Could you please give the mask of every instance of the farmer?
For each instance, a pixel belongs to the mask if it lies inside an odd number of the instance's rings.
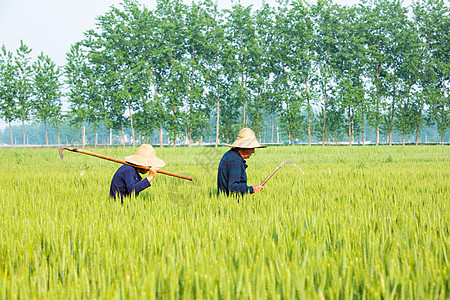
[[[135,155],[127,156],[124,160],[137,166],[122,165],[116,172],[113,177],[110,188],[110,197],[115,199],[120,195],[121,201],[123,204],[123,198],[130,196],[133,192],[137,197],[141,191],[151,186],[150,182],[156,175],[157,168],[164,167],[165,163],[160,159],[156,157],[155,151],[151,145],[143,144],[138,149]],[[148,171],[138,167],[141,166],[147,166],[152,168],[146,178],[142,179],[139,173],[144,174]]]
[[[237,140],[231,145],[225,145],[233,148],[225,153],[221,160],[219,165],[217,182],[218,188],[218,194],[223,193],[227,195],[233,194],[242,195],[248,193],[252,194],[261,191],[264,187],[260,185],[250,186],[247,185],[247,178],[246,171],[247,165],[245,159],[248,159],[255,152],[255,148],[264,148],[268,146],[261,146],[257,140],[254,132],[249,128],[242,128],[239,133]]]

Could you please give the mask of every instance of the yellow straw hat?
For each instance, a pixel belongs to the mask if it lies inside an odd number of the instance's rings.
[[[264,148],[268,147],[264,145],[260,145],[260,144],[257,140],[254,132],[249,128],[245,128],[241,129],[238,135],[238,137],[234,143],[230,145],[228,144],[224,144],[227,146],[237,148]]]
[[[151,145],[147,144],[142,144],[138,149],[135,155],[127,156],[125,159],[125,161],[136,165],[154,167],[158,168],[163,167],[165,166],[165,162],[160,159],[156,157],[156,154],[154,149]]]

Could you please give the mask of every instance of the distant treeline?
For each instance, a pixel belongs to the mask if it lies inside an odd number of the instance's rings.
[[[114,6],[105,14],[97,17],[96,29],[85,31],[85,38],[72,46],[67,55],[67,64],[60,68],[47,56],[41,53],[33,63],[30,57],[31,49],[23,43],[13,54],[3,46],[0,58],[0,117],[10,124],[15,121],[22,122],[22,144],[26,145],[26,122],[31,120],[44,126],[47,145],[49,141],[49,128],[56,129],[51,134],[58,144],[67,142],[61,140],[62,124],[71,124],[83,146],[87,141],[84,128],[88,125],[95,146],[101,136],[108,145],[111,131],[119,134],[124,145],[129,131],[131,143],[151,140],[157,135],[158,143],[163,144],[164,132],[170,144],[175,146],[179,140],[187,140],[188,144],[213,138],[216,144],[233,140],[241,127],[250,126],[261,139],[274,140],[274,127],[276,138],[293,143],[306,139],[309,144],[318,141],[323,144],[346,139],[350,145],[356,141],[364,144],[368,137],[375,143],[385,142],[392,143],[395,135],[400,136],[403,144],[413,135],[415,143],[424,142],[424,131],[435,128],[443,144],[450,125],[450,102],[448,94],[450,67],[450,25],[449,6],[442,0],[417,0],[409,8],[403,7],[401,1],[383,0],[363,1],[360,5],[342,6],[323,0],[310,4],[305,1],[285,1],[277,7],[266,5],[257,10],[237,4],[232,9],[220,11],[211,0],[186,6],[181,0],[160,0],[153,11],[134,1],[125,0],[120,8]],[[67,103],[68,113],[62,113],[63,99]],[[10,144],[14,144],[16,139],[10,130]]]
[[[94,146],[95,140],[100,145],[111,145],[115,146],[132,145],[132,136],[130,128],[126,128],[124,132],[124,137],[125,143],[123,143],[121,132],[120,130],[109,130],[101,123],[96,130],[96,139],[94,135],[92,124],[86,123],[83,131],[85,132],[85,145]],[[272,127],[271,118],[266,118],[264,129],[259,139],[262,143],[271,144],[290,144],[288,137],[283,134],[276,125]],[[42,124],[25,124],[24,128],[26,133],[26,142],[25,146],[46,146],[46,141],[45,126]],[[82,145],[82,141],[79,129],[74,127],[69,122],[65,121],[59,126],[60,140],[61,144],[66,145],[78,146]],[[424,126],[421,131],[421,138],[420,143],[433,144],[441,144],[441,138],[437,130],[436,126],[430,127]],[[136,144],[149,143],[159,147],[159,130],[155,130],[148,136],[137,135],[136,140]],[[23,131],[21,125],[12,125],[11,129],[14,140],[14,145],[21,148],[23,139]],[[9,128],[4,128],[0,133],[0,146],[10,146],[10,133]],[[58,145],[57,132],[54,127],[48,126],[48,141],[50,146]],[[210,145],[215,143],[215,135],[213,132],[209,135],[202,138],[203,145]],[[162,141],[164,146],[173,146],[173,143],[167,133],[163,131],[162,136]],[[374,144],[375,134],[373,131],[369,130],[366,135],[366,143]],[[394,133],[392,138],[394,144],[402,144],[403,135]],[[405,144],[415,144],[415,135],[408,135],[405,140]],[[180,137],[176,145],[184,145],[188,144],[187,138]],[[380,138],[380,144],[385,144],[389,143],[389,138],[387,135]],[[307,136],[295,142],[295,144],[308,144]],[[312,136],[312,144],[321,144],[321,138]],[[447,144],[450,139],[450,133],[446,133],[445,139]],[[349,143],[344,139],[338,141],[338,144]],[[362,140],[358,138],[353,143],[362,144]],[[335,141],[333,141],[328,144],[335,144]]]

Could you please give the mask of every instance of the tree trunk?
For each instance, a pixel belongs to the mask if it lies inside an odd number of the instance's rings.
[[[380,111],[379,105],[380,101],[379,90],[379,84],[380,70],[380,66],[378,61],[377,59],[376,68],[376,99],[377,97],[376,104],[376,113],[375,120],[376,142],[376,146],[380,145],[379,144],[379,109]],[[377,52],[379,53],[380,49],[380,39],[378,42]]]
[[[193,47],[192,51],[191,56],[193,64],[192,64],[190,80],[190,85],[188,88],[190,99],[190,116],[189,114],[190,121],[188,131],[188,147],[191,147],[192,141],[192,127],[193,123],[192,120],[193,108],[192,93],[193,87],[194,67],[193,67],[195,60],[195,50]]]
[[[309,96],[309,90],[308,81],[308,77],[306,77],[306,92],[307,96],[308,114],[308,145],[311,146],[311,108]]]
[[[60,127],[56,126],[57,133],[58,145],[59,147],[61,145],[60,141],[60,137],[59,128]]]
[[[444,71],[443,74],[443,82],[442,105],[442,110],[443,112],[441,116],[442,129],[441,136],[441,145],[444,145],[444,137],[445,129],[446,127],[444,123],[445,121],[445,80]]]
[[[246,126],[246,94],[246,79],[244,75],[243,76],[242,78],[243,82],[243,93],[244,91],[243,100],[243,127],[241,128],[245,128]]]
[[[109,132],[107,127],[105,125],[106,137],[106,143],[108,149],[110,145],[109,144]]]
[[[216,137],[215,146],[217,149],[219,142],[219,129],[220,111],[220,101],[219,94],[217,94],[217,105],[216,122]]]
[[[45,129],[46,143],[47,148],[49,148],[48,133],[47,129],[47,125],[45,121],[44,123]]]
[[[127,101],[128,107],[130,118],[130,123],[132,134],[132,139],[133,147],[135,147],[135,136],[133,124],[133,120],[131,108],[130,103],[129,96],[127,96]]]
[[[25,146],[26,142],[24,141],[26,141],[25,138],[24,124],[24,120],[22,120],[22,124],[23,138],[23,148],[25,148]]]
[[[85,145],[85,143],[83,125],[83,123],[84,122],[80,121],[81,136],[82,144],[83,149]]]
[[[123,126],[121,123],[121,129],[122,137],[123,147],[125,147],[125,139]]]
[[[13,140],[12,129],[11,122],[9,122],[10,135],[11,141],[11,146],[12,148],[14,144]]]
[[[327,68],[327,63],[325,60],[324,69],[324,112],[323,121],[322,140],[322,146],[325,146],[326,134],[326,122],[327,104],[327,79],[326,77],[327,73],[326,66]]]
[[[376,126],[376,144],[378,147],[379,143],[379,129],[377,124]]]
[[[271,144],[275,143],[274,142],[274,123],[272,118],[272,123],[271,138]]]
[[[135,138],[134,131],[132,114],[131,110],[130,99],[129,93],[125,85],[125,76],[123,71],[124,69],[124,65],[123,61],[121,61],[122,69],[122,84],[127,94],[127,104],[130,117],[130,123],[132,134],[132,139],[133,147],[135,147]],[[121,123],[122,135],[124,136],[123,133],[123,126]],[[125,145],[124,138],[123,139],[124,147]]]
[[[406,133],[404,129],[403,132],[403,140],[402,145],[405,146],[405,141]]]
[[[361,127],[362,133],[361,131],[362,137],[362,144],[364,147],[365,143],[365,127],[364,122],[365,124],[364,115],[364,106],[362,102],[361,107]]]
[[[389,124],[389,145],[392,146],[392,135],[393,131],[394,119],[395,103],[396,89],[395,82],[393,85],[393,99],[391,105],[390,126]]]
[[[244,99],[243,110],[243,123],[242,128],[245,128],[245,124],[246,112],[245,101]]]
[[[153,80],[154,94],[154,98],[156,103],[158,103],[158,97],[156,83],[156,78],[155,74],[153,70],[153,68],[151,68],[151,72],[154,82]],[[158,129],[159,133],[159,143],[161,148],[163,147],[162,134],[162,128],[160,124]]]
[[[363,94],[361,98],[361,134],[362,144],[364,147],[365,143],[365,124],[364,126],[365,121],[364,104],[364,91]],[[358,85],[361,85],[360,79],[358,76]]]
[[[351,109],[352,108],[348,107],[348,126],[349,142],[349,146],[352,146],[352,133],[351,116]]]
[[[364,118],[362,121],[362,144],[364,147],[365,143],[365,133],[364,122]]]
[[[417,125],[416,134],[415,141],[415,145],[418,146],[419,136],[420,127],[421,126]]]
[[[94,126],[94,148],[97,148],[97,141],[96,128],[94,124]]]
[[[422,92],[421,103],[419,114],[419,118],[417,123],[416,130],[415,145],[418,146],[419,136],[420,127],[422,120],[422,115],[424,103],[424,96]]]

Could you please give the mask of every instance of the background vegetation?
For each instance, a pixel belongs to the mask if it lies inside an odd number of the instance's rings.
[[[237,4],[230,10],[219,11],[213,2],[207,0],[185,5],[179,0],[160,0],[153,11],[135,1],[125,0],[121,8],[111,7],[110,11],[98,17],[96,28],[86,31],[84,39],[73,45],[67,56],[67,64],[58,68],[47,55],[41,54],[33,63],[30,58],[31,49],[24,43],[13,53],[3,47],[0,59],[0,117],[9,124],[14,121],[22,123],[22,144],[26,145],[25,122],[43,124],[48,145],[47,126],[56,129],[56,140],[61,143],[59,130],[64,119],[78,129],[80,144],[86,144],[86,124],[93,137],[91,144],[97,145],[99,129],[104,133],[104,144],[111,144],[111,132],[120,134],[123,145],[127,129],[131,145],[148,140],[156,134],[161,145],[164,133],[173,146],[186,139],[189,145],[196,141],[229,142],[243,126],[251,126],[260,138],[270,136],[273,140],[275,128],[283,141],[305,140],[310,144],[315,139],[322,143],[347,140],[350,145],[357,140],[364,145],[369,131],[373,143],[392,143],[395,134],[404,145],[411,136],[417,145],[426,125],[436,130],[442,144],[450,125],[448,88],[450,59],[450,20],[448,2],[441,0],[417,0],[408,8],[403,6],[401,1],[367,0],[350,7],[337,5],[328,0],[318,0],[312,5],[303,0],[281,1],[277,7],[267,5],[257,10]],[[10,127],[10,145],[15,143]]]

